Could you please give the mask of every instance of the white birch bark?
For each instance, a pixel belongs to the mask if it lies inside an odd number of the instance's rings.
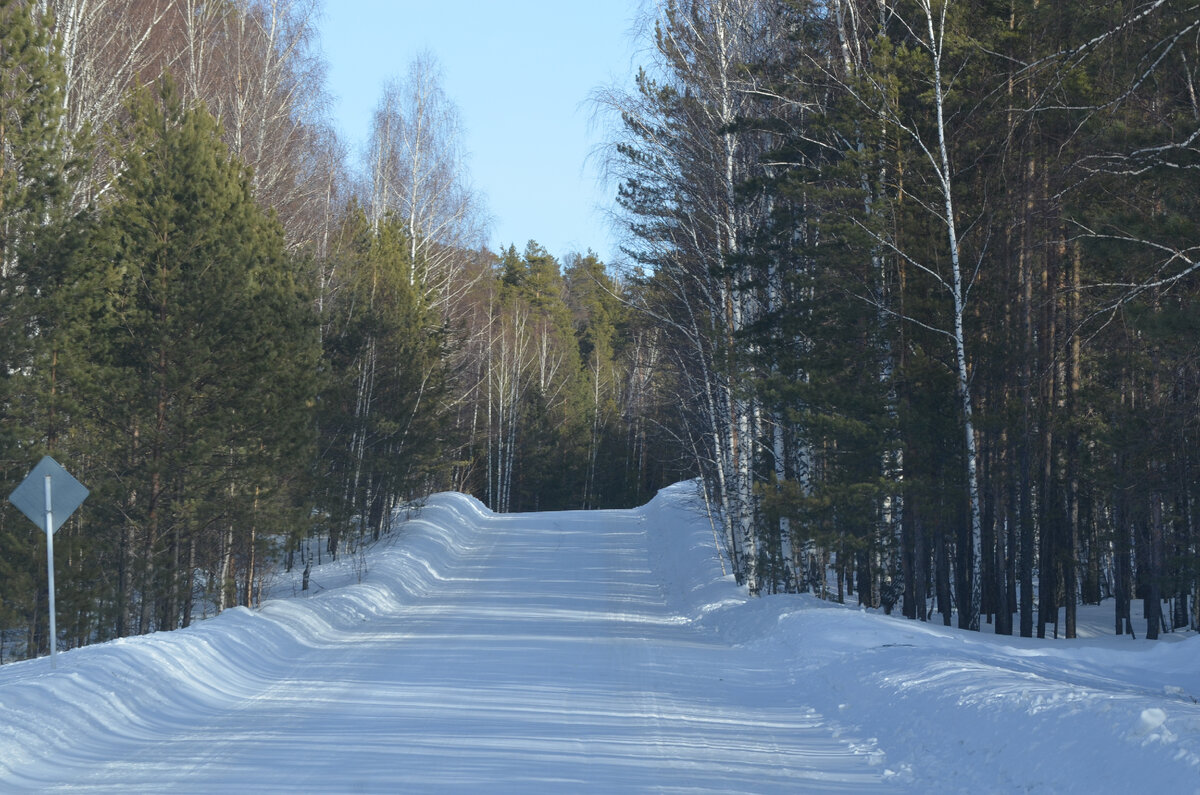
[[[486,221],[478,198],[468,186],[467,168],[462,149],[462,131],[458,111],[441,87],[439,70],[433,57],[426,53],[413,60],[404,81],[392,80],[385,84],[375,115],[370,148],[371,218],[376,221],[391,213],[404,219],[410,235],[409,252],[414,264],[413,283],[421,283],[426,301],[448,319],[472,285],[464,253],[480,248],[485,238]]]
[[[978,478],[978,459],[973,421],[973,413],[964,324],[969,288],[963,273],[953,199],[952,174],[946,141],[945,104],[942,62],[946,30],[946,14],[950,0],[942,0],[940,10],[935,13],[931,0],[921,0],[920,5],[925,16],[929,52],[931,57],[935,92],[936,129],[938,153],[937,172],[944,200],[944,220],[951,263],[953,303],[953,336],[958,390],[962,415],[965,446],[972,547],[971,554],[971,588],[968,618],[968,628],[979,630],[981,604],[982,562],[981,512]]]

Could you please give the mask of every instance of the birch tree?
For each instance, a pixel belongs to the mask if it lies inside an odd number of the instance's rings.
[[[215,93],[202,97],[222,122],[225,138],[232,151],[253,169],[254,188],[258,200],[278,213],[291,246],[315,246],[325,227],[328,212],[326,172],[337,165],[329,156],[329,139],[323,65],[316,52],[317,23],[320,7],[318,0],[244,0],[244,4],[221,16],[217,45],[209,62],[220,76]]]
[[[762,429],[761,412],[750,398],[734,386],[741,376],[735,340],[762,309],[756,295],[737,289],[748,275],[739,261],[747,239],[765,208],[738,195],[739,187],[756,172],[762,141],[738,128],[738,123],[754,114],[755,94],[747,67],[779,40],[770,24],[773,5],[752,0],[720,0],[716,2],[667,2],[657,6],[652,71],[639,73],[637,93],[601,95],[600,101],[623,118],[625,138],[614,143],[613,176],[622,183],[620,198],[631,233],[630,249],[639,260],[653,267],[662,303],[659,317],[679,333],[688,353],[680,362],[694,386],[693,398],[703,409],[703,421],[693,431],[711,493],[730,548],[744,565],[734,567],[756,593],[759,588],[755,469]]]
[[[129,92],[157,76],[164,63],[165,21],[175,0],[43,0],[38,5],[51,14],[54,24],[53,32],[60,43],[65,77],[63,96],[63,127],[67,133],[67,155],[73,157],[87,156],[90,166],[88,176],[73,186],[72,205],[77,209],[105,194],[112,186],[113,154],[101,147],[84,150],[77,148],[87,143],[82,136],[85,132],[100,133],[122,116],[124,102]]]
[[[418,266],[412,277],[426,294],[429,301],[449,317],[470,285],[463,253],[480,248],[485,222],[478,198],[470,187],[462,144],[462,131],[458,111],[442,88],[440,71],[432,55],[424,53],[412,61],[405,79],[387,81],[373,118],[366,165],[369,196],[367,204],[372,222],[377,224],[391,214],[402,220],[410,231],[409,255]]]
[[[891,8],[880,20],[898,31],[895,53],[890,63],[905,69],[901,77],[886,76],[879,58],[867,68],[850,69],[858,56],[857,38],[846,33],[861,24],[861,19],[848,4],[837,3],[837,42],[842,68],[835,72],[819,50],[810,57],[812,65],[855,101],[860,113],[877,120],[901,138],[914,153],[902,193],[914,198],[943,235],[941,250],[928,256],[867,221],[858,222],[862,232],[873,240],[877,251],[885,251],[933,284],[950,307],[949,322],[906,314],[900,322],[913,323],[943,338],[950,346],[961,427],[969,521],[970,569],[968,602],[960,607],[960,619],[965,627],[978,630],[982,580],[982,519],[967,325],[972,285],[980,263],[966,263],[960,230],[962,210],[957,207],[957,169],[952,159],[951,124],[947,111],[950,89],[947,76],[960,66],[961,55],[951,56],[957,35],[952,29],[954,14],[951,1],[917,0],[910,18]],[[919,85],[901,85],[904,100],[895,99],[896,88],[888,79],[915,80]],[[873,299],[883,314],[897,311],[877,297]],[[845,149],[861,149],[861,142],[846,140]],[[926,196],[915,191],[916,185],[929,190]]]

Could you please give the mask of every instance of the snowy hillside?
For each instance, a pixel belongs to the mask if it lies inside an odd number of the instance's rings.
[[[636,511],[495,515],[463,495],[441,495],[367,558],[314,572],[315,595],[271,600],[261,611],[235,610],[186,629],[60,653],[56,672],[42,659],[0,667],[0,791],[286,792],[760,792],[843,791],[922,792],[1200,792],[1200,639],[1180,635],[1156,642],[1118,638],[1042,641],[967,633],[793,597],[751,600],[720,574],[708,523],[688,508],[689,486],[675,486]]]

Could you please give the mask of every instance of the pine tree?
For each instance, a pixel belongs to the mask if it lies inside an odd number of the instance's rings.
[[[514,341],[523,352],[521,398],[515,433],[513,490],[511,510],[543,510],[569,507],[579,492],[584,468],[579,446],[580,361],[559,262],[532,239],[518,260],[512,248],[502,262],[500,300],[502,311],[521,321],[513,325]]]
[[[18,269],[18,249],[45,220],[46,213],[65,195],[65,167],[61,143],[62,89],[63,79],[61,59],[48,31],[48,24],[38,16],[33,4],[19,0],[0,0],[0,140],[3,144],[0,160],[0,262],[6,279],[13,277]]]
[[[326,306],[324,354],[328,378],[320,403],[321,471],[326,484],[320,504],[327,518],[328,550],[337,555],[342,529],[359,516],[359,526],[378,538],[394,506],[414,498],[443,465],[440,457],[447,420],[445,406],[447,339],[439,314],[427,303],[425,286],[416,276],[408,234],[400,219],[390,215],[373,226],[358,205],[351,205],[345,216],[333,253],[342,277],[335,299]]]
[[[299,265],[286,255],[280,228],[253,200],[246,171],[221,144],[216,123],[202,108],[186,109],[168,79],[155,97],[145,90],[133,96],[129,109],[132,118],[112,202],[100,210],[83,249],[65,266],[62,335],[72,343],[62,351],[62,388],[73,397],[84,438],[76,442],[93,489],[92,529],[117,572],[112,632],[118,635],[186,625],[193,613],[198,574],[204,571],[213,608],[252,603],[263,564],[264,540],[289,521],[302,521],[314,389],[316,328]]]
[[[54,374],[43,302],[48,292],[45,270],[54,257],[68,174],[60,127],[64,79],[60,55],[49,33],[48,23],[35,11],[34,4],[15,0],[1,0],[0,5],[0,485],[11,490],[41,454],[53,446]],[[37,551],[43,536],[12,510],[0,511],[0,556],[5,570],[0,577],[0,634],[10,626],[27,630],[11,654],[30,654],[47,644],[45,602],[45,553]]]
[[[581,368],[582,430],[586,436],[586,446],[580,452],[584,457],[585,472],[580,499],[583,508],[614,507],[623,503],[625,486],[619,476],[623,469],[624,449],[623,429],[619,427],[621,393],[625,380],[624,368],[618,362],[618,324],[622,322],[624,312],[618,287],[596,255],[590,251],[586,256],[576,256],[568,260],[564,275],[568,303],[572,312]]]

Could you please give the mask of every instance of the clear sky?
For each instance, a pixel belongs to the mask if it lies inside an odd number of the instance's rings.
[[[444,89],[461,112],[473,184],[483,195],[493,222],[492,247],[516,244],[519,249],[534,238],[557,257],[591,248],[610,263],[618,253],[605,213],[612,191],[600,185],[598,166],[588,156],[604,138],[603,128],[595,124],[588,96],[597,87],[615,82],[628,83],[634,67],[631,33],[640,0],[571,1],[539,0],[414,2],[409,0],[325,0],[320,42],[328,68],[327,86],[334,99],[334,116],[355,159],[367,139],[370,119],[386,79],[403,78],[412,59],[425,49],[433,53],[442,68]]]

